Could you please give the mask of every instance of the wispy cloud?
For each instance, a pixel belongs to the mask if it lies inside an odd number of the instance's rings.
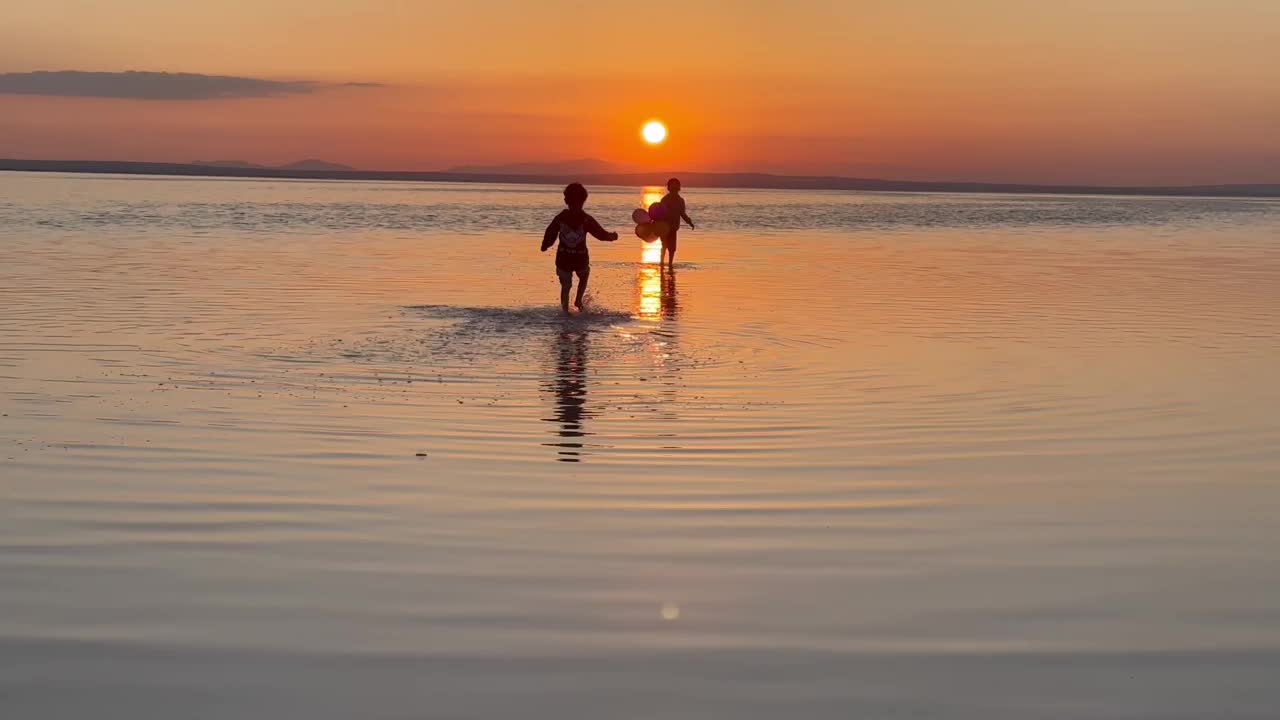
[[[0,95],[31,95],[65,97],[113,98],[148,100],[206,100],[240,98],[255,98],[309,94],[336,87],[353,87],[364,88],[381,87],[378,83],[358,82],[333,84],[313,81],[286,81],[247,77],[143,71],[110,72],[62,71],[39,71],[16,73],[0,73]]]

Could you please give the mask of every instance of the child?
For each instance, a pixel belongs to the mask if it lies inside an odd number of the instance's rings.
[[[696,229],[695,225],[687,214],[685,202],[680,195],[681,183],[678,179],[673,178],[668,181],[667,187],[669,192],[661,201],[666,211],[666,221],[670,228],[666,235],[661,238],[663,254],[667,261],[668,267],[673,267],[677,244],[677,237],[681,219],[688,223],[690,229]]]
[[[584,295],[590,272],[589,256],[586,244],[587,232],[601,240],[610,242],[618,240],[618,233],[605,231],[594,218],[582,210],[589,195],[584,186],[573,182],[564,189],[564,197],[567,208],[559,213],[551,222],[545,231],[541,249],[543,253],[559,240],[556,256],[556,268],[561,287],[561,306],[565,313],[569,313],[569,297],[573,274],[578,274],[579,282],[575,303],[576,310],[582,311]]]

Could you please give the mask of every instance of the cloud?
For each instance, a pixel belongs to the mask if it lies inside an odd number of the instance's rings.
[[[378,83],[353,82],[336,85],[310,81],[285,81],[246,77],[143,71],[113,72],[59,71],[38,71],[15,73],[0,73],[0,95],[30,95],[68,97],[114,98],[149,100],[200,100],[268,97],[309,94],[334,87],[381,87]]]

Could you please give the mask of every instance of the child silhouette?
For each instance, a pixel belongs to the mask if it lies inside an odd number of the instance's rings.
[[[582,312],[585,291],[590,273],[589,255],[586,242],[588,233],[603,241],[617,241],[618,233],[604,230],[596,220],[583,209],[589,194],[585,187],[579,183],[572,183],[564,189],[564,198],[567,208],[556,215],[546,229],[541,248],[543,253],[558,242],[555,264],[561,287],[561,306],[565,313],[569,313],[569,297],[574,273],[578,276],[579,281],[574,307]]]

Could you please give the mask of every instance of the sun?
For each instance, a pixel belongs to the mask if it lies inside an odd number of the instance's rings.
[[[654,119],[645,124],[642,130],[642,135],[646,142],[652,145],[657,145],[662,143],[667,137],[667,129],[663,123]]]

